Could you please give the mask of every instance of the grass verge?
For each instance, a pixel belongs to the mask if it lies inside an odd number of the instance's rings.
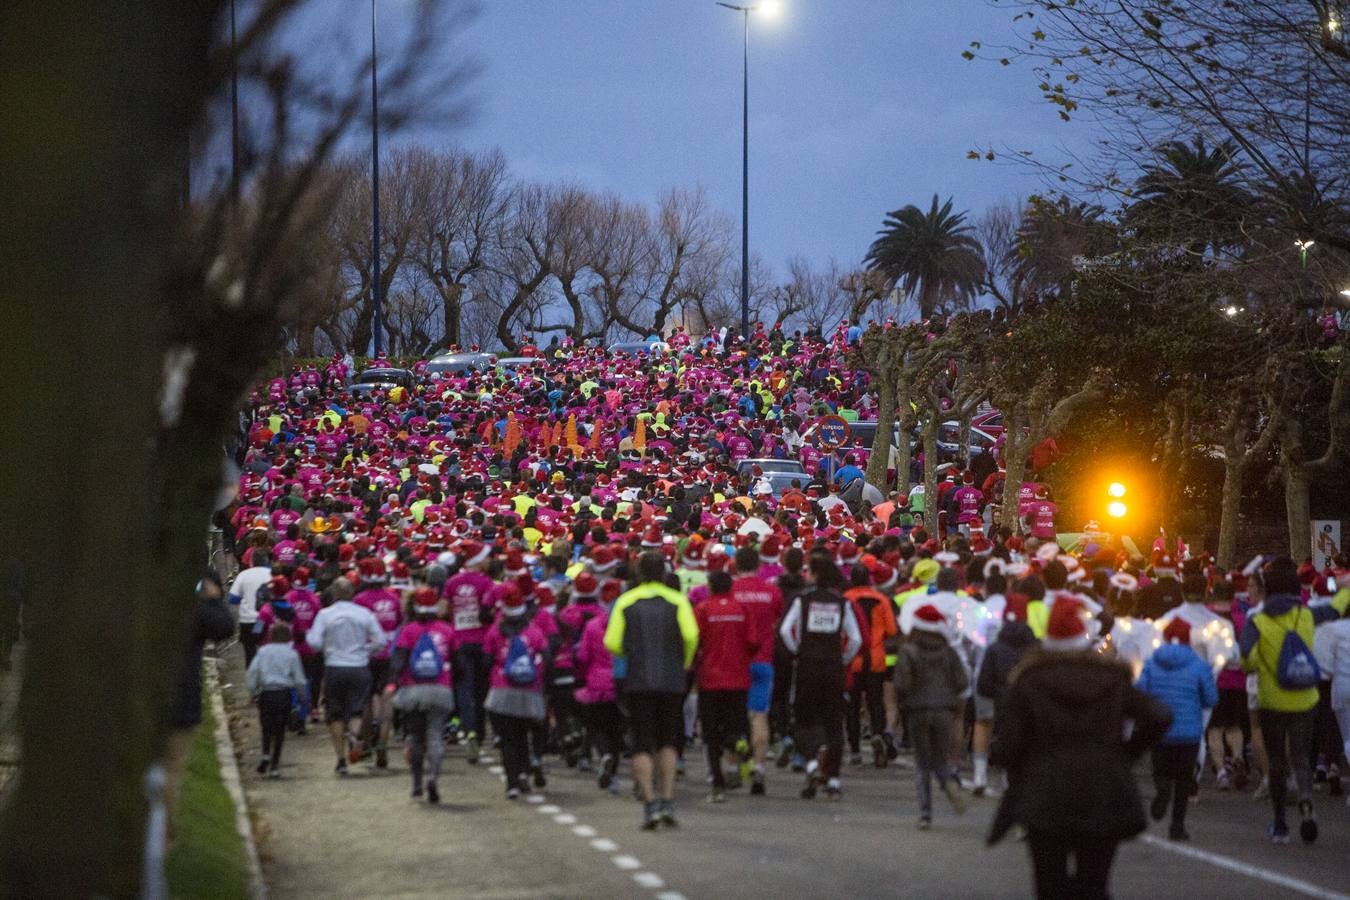
[[[215,722],[211,704],[204,698],[202,722],[196,731],[182,789],[176,825],[177,836],[166,865],[170,897],[179,898],[218,898],[225,900],[247,900],[249,875],[242,840],[235,826],[235,808],[221,778],[214,738]]]

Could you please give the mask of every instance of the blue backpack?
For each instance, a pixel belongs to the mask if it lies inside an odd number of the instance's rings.
[[[520,686],[533,686],[538,679],[538,671],[531,651],[522,634],[517,634],[511,638],[503,668],[506,679],[513,685]]]
[[[414,680],[418,682],[434,682],[439,678],[444,668],[445,661],[432,638],[430,630],[422,632],[411,652],[409,660],[409,670]]]
[[[1305,642],[1296,631],[1297,619],[1296,614],[1295,627],[1286,631],[1276,666],[1276,678],[1280,687],[1286,690],[1303,690],[1316,687],[1321,679],[1321,672],[1315,658]]]

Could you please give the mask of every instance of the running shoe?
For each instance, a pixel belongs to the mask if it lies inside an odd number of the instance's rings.
[[[1269,798],[1269,783],[1268,778],[1263,777],[1258,785],[1253,795],[1253,799],[1259,801]]]
[[[427,782],[426,789],[427,803],[434,805],[439,804],[440,797],[436,780],[431,780]]]
[[[542,766],[542,762],[538,759],[531,759],[530,768],[530,773],[533,779],[533,786],[536,788],[543,788],[547,786],[547,779]]]
[[[1218,791],[1226,791],[1230,790],[1231,784],[1231,777],[1229,767],[1226,765],[1217,772],[1215,784]]]
[[[266,773],[270,767],[270,759],[268,755],[264,754],[261,758],[255,770],[257,774],[262,775]]]
[[[761,770],[757,770],[752,773],[750,792],[751,796],[764,796],[766,793],[766,781],[764,772]]]
[[[1286,844],[1290,843],[1290,836],[1288,826],[1282,822],[1277,822],[1268,827],[1268,836],[1271,842],[1275,844]]]
[[[1155,821],[1161,821],[1166,814],[1169,803],[1169,798],[1166,794],[1158,793],[1151,802],[1149,809],[1151,818]]]
[[[826,782],[824,790],[827,799],[836,801],[841,799],[842,789],[839,778],[831,778]]]
[[[1181,842],[1185,842],[1190,840],[1190,836],[1183,826],[1174,824],[1169,828],[1168,837],[1169,840]]]
[[[657,829],[661,823],[662,817],[659,803],[655,801],[648,801],[644,803],[644,809],[642,825],[643,830],[653,831]]]
[[[786,768],[791,761],[793,754],[793,740],[789,737],[784,737],[780,745],[775,762],[776,767],[780,769]]]
[[[411,797],[414,799],[418,799],[422,797],[424,793],[423,786],[419,783],[414,783],[411,793]]]
[[[375,753],[376,759],[375,766],[379,769],[388,769],[388,760],[387,749],[383,746],[378,746]]]
[[[597,781],[599,789],[608,789],[613,784],[618,764],[617,758],[611,754],[606,754],[602,757],[601,764],[601,771]]]
[[[466,760],[470,765],[475,765],[479,762],[480,754],[480,745],[476,733],[470,732],[465,739],[465,750]]]
[[[344,759],[338,759],[335,769],[335,775],[346,777],[349,774],[347,761]]]
[[[523,773],[519,776],[517,784],[518,788],[522,793],[527,794],[531,793],[530,781],[528,775]]]
[[[671,828],[678,827],[678,822],[675,815],[673,800],[663,800],[659,801],[658,812],[660,823],[665,826]]]
[[[739,778],[743,781],[750,779],[752,768],[752,755],[749,743],[745,738],[739,738],[734,745],[734,750],[738,760],[738,765],[737,767]]]
[[[1338,766],[1334,764],[1329,768],[1328,775],[1329,796],[1338,797],[1343,796],[1343,790],[1341,774]]]
[[[353,735],[348,735],[348,761],[353,764],[360,762],[365,755],[365,748],[363,742],[358,738]]]
[[[888,761],[886,744],[884,738],[879,734],[874,734],[871,740],[871,746],[873,753],[875,768],[886,768]]]
[[[705,797],[705,802],[711,804],[721,804],[725,802],[726,798],[724,791],[718,788],[713,788],[711,792]]]
[[[929,830],[931,827],[931,816],[924,814],[919,817],[917,825],[919,830]]]
[[[578,759],[576,768],[579,773],[590,774],[596,771],[593,762],[589,756],[584,756]]]
[[[966,799],[959,786],[955,780],[948,780],[942,787],[943,792],[946,796],[957,814],[962,816],[966,811]]]
[[[1305,844],[1312,844],[1317,840],[1319,829],[1313,810],[1313,806],[1310,800],[1301,800],[1298,805],[1298,809],[1301,820],[1300,827],[1300,836]]]
[[[814,761],[809,765],[806,778],[800,794],[803,799],[814,799],[820,786],[824,783],[825,780],[822,768]]]
[[[509,800],[515,800],[520,798],[522,791],[517,787],[509,787],[506,791],[506,798]]]
[[[280,769],[274,766],[269,771],[267,777],[270,779],[279,779],[281,775]]]

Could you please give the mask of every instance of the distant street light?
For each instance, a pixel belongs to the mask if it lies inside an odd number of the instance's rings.
[[[1294,246],[1299,250],[1300,254],[1301,264],[1306,268],[1309,250],[1315,245],[1316,241],[1311,239],[1299,239],[1294,241]]]
[[[371,93],[372,97],[371,118],[372,158],[372,286],[374,306],[373,315],[373,355],[378,358],[384,349],[380,259],[381,230],[380,225],[378,117],[377,65],[376,44],[376,0],[371,0],[371,40],[372,54]]]
[[[1345,297],[1350,298],[1350,288],[1340,290],[1340,294]]]
[[[749,14],[755,10],[769,18],[775,18],[781,13],[781,4],[776,0],[763,0],[760,4],[746,6],[717,1],[717,5],[743,14],[744,31],[743,68],[743,166],[742,177],[742,263],[740,304],[741,308],[741,334],[743,339],[748,340],[750,334],[749,325],[748,226],[748,28]]]

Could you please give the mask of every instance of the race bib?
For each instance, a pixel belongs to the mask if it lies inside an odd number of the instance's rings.
[[[475,629],[481,626],[478,610],[471,606],[461,606],[455,608],[454,615],[454,627],[458,630],[468,630]]]
[[[840,630],[841,618],[841,611],[838,604],[813,602],[808,606],[806,627],[808,632],[815,633],[836,633]]]

